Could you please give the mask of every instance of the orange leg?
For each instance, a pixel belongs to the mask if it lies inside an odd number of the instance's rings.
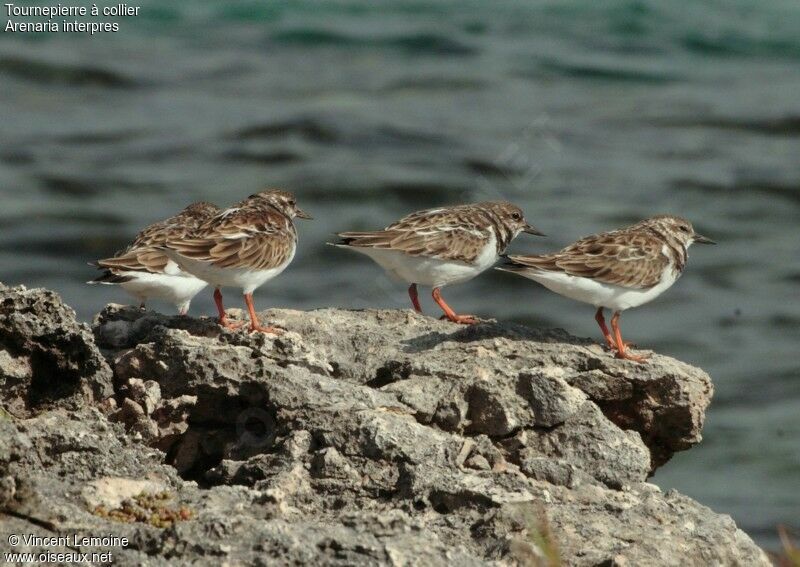
[[[599,307],[595,315],[595,318],[603,334],[608,347],[613,350],[616,348],[613,338],[606,324],[603,313],[603,308]]]
[[[618,358],[626,359],[641,363],[649,357],[643,356],[632,355],[627,349],[627,344],[623,341],[619,325],[619,319],[621,314],[618,310],[612,317],[611,322],[611,326],[614,333],[614,337],[617,351],[616,356]]]
[[[258,331],[273,334],[280,334],[284,332],[283,329],[269,326],[262,326],[258,319],[254,306],[252,293],[246,293],[244,296],[250,317],[251,322],[250,327],[250,332]]]
[[[463,324],[475,324],[479,322],[471,315],[457,315],[447,304],[444,300],[441,295],[440,289],[438,287],[433,288],[432,295],[434,299],[444,312],[446,318],[452,322]]]
[[[417,290],[417,285],[414,283],[412,283],[409,288],[408,291],[410,297],[414,308],[417,313],[422,313],[422,309],[419,300]]]
[[[216,306],[218,310],[219,318],[219,325],[227,329],[236,329],[243,325],[243,322],[236,323],[232,323],[228,321],[227,315],[224,308],[223,303],[221,291],[217,288],[215,290],[213,295]]]

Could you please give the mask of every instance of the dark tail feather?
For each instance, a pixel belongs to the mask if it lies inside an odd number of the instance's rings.
[[[327,242],[328,245],[337,246],[348,246],[352,244],[356,239],[356,237],[347,235],[345,232],[341,234],[335,234],[337,240],[331,242]]]
[[[507,255],[504,254],[500,256],[500,262],[495,268],[502,271],[515,272],[524,270],[529,267],[516,262]]]
[[[134,279],[129,276],[117,275],[113,273],[109,270],[105,270],[101,275],[86,283],[93,284],[118,284],[125,283]]]

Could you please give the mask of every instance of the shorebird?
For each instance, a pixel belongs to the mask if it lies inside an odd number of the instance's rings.
[[[110,258],[102,259],[89,264],[103,270],[102,275],[86,283],[93,284],[118,285],[140,301],[140,308],[144,310],[147,300],[152,299],[166,300],[176,305],[179,314],[184,315],[188,312],[192,298],[206,286],[205,282],[181,270],[159,247],[164,245],[167,240],[183,237],[213,215],[219,212],[219,208],[208,202],[197,202],[188,206],[179,213],[167,219],[150,225],[141,231],[130,245]]]
[[[306,219],[312,218],[297,206],[294,195],[285,191],[274,189],[255,194],[211,218],[186,237],[167,239],[164,252],[184,270],[215,287],[214,297],[218,312],[220,325],[226,328],[236,328],[240,325],[228,321],[223,304],[221,287],[233,287],[242,289],[250,318],[250,330],[276,334],[282,332],[278,328],[260,325],[254,306],[252,294],[255,289],[284,271],[294,257],[297,244],[297,233],[293,221],[295,217]]]
[[[689,221],[677,216],[663,215],[646,219],[623,229],[588,236],[555,253],[542,255],[512,255],[497,269],[515,273],[535,281],[555,292],[575,300],[591,304],[597,308],[595,317],[609,348],[616,351],[616,357],[642,362],[648,357],[634,355],[628,349],[629,344],[622,340],[619,322],[622,311],[652,301],[673,285],[683,272],[688,258],[688,249],[693,243],[716,244],[712,240],[697,233]],[[603,313],[604,307],[614,311],[611,321],[612,333],[607,327]]]
[[[444,318],[456,323],[473,324],[477,322],[473,315],[457,315],[441,296],[441,287],[468,281],[492,266],[514,238],[521,232],[537,235],[544,235],[527,223],[520,208],[508,202],[484,202],[480,203],[430,209],[412,213],[381,230],[369,232],[343,232],[338,234],[341,240],[331,244],[359,252],[370,257],[392,277],[410,284],[408,291],[414,310],[422,312],[418,297],[417,285],[432,286],[432,297],[444,312]]]

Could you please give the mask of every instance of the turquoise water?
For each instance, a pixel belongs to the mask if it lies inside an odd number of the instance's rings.
[[[727,514],[764,546],[776,547],[775,525],[800,523],[800,305],[800,5],[794,1],[658,2],[522,1],[470,2],[216,2],[195,0],[178,3],[140,2],[142,16],[120,20],[117,34],[24,36],[0,32],[0,280],[53,287],[87,320],[105,304],[125,296],[82,284],[94,274],[85,262],[112,253],[142,226],[201,198],[228,204],[266,185],[289,187],[317,220],[301,225],[301,247],[288,272],[257,292],[258,306],[408,307],[405,292],[362,258],[322,245],[335,230],[376,227],[423,206],[504,197],[519,204],[549,239],[521,236],[511,250],[547,251],[594,231],[612,228],[657,213],[678,213],[721,243],[715,248],[694,248],[685,277],[657,302],[625,314],[623,325],[630,339],[705,368],[717,386],[702,445],[675,457],[653,479],[664,488],[674,487]],[[506,274],[491,273],[447,292],[448,301],[464,312],[568,329],[578,335],[597,336],[592,310]],[[193,313],[214,313],[209,293],[196,299]]]

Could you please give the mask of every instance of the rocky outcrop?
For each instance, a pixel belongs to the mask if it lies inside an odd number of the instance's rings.
[[[117,564],[138,563],[145,558],[213,563],[482,565],[486,563],[596,565],[769,565],[765,556],[732,521],[675,492],[664,494],[646,478],[675,452],[697,443],[712,389],[708,375],[697,369],[656,354],[647,366],[617,360],[595,344],[560,332],[487,322],[464,328],[406,311],[267,311],[265,319],[288,330],[278,337],[220,330],[212,320],[163,316],[110,305],[95,321],[95,340],[113,373],[113,395],[98,404],[98,396],[82,397],[77,405],[31,405],[22,419],[0,416],[0,497],[2,531],[128,535],[131,544],[114,550]],[[3,388],[2,405],[12,408],[23,388]],[[91,338],[81,334],[86,351],[97,348]]]
[[[3,406],[9,412],[20,417],[28,416],[42,409],[58,406],[73,409],[105,399],[113,394],[111,380],[112,372],[95,345],[89,327],[76,322],[74,311],[63,303],[56,293],[45,290],[28,290],[23,287],[10,288],[0,284],[0,388]]]

